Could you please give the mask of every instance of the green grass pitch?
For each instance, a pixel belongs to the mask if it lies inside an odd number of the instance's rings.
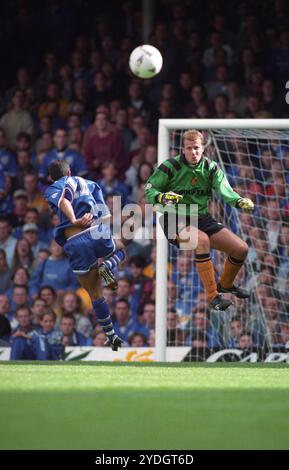
[[[132,364],[118,363],[21,363],[1,362],[0,367],[0,449],[7,449],[174,449],[289,449],[289,369],[287,364],[162,364],[136,363]]]

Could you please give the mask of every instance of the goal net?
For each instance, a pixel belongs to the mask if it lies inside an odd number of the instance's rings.
[[[203,132],[205,143],[205,156],[217,162],[226,175],[232,187],[243,197],[248,197],[255,202],[255,211],[250,215],[229,206],[214,191],[209,206],[210,214],[247,242],[249,246],[248,257],[236,280],[236,284],[246,288],[251,292],[250,298],[241,300],[232,297],[233,303],[225,312],[209,310],[205,294],[195,267],[193,252],[179,250],[162,238],[157,240],[157,283],[156,356],[158,360],[165,360],[166,346],[186,346],[190,348],[186,360],[205,360],[217,351],[236,349],[242,351],[241,358],[255,351],[260,359],[264,359],[268,352],[286,352],[286,344],[289,340],[289,149],[289,122],[279,120],[161,120],[159,130],[159,164],[168,158],[181,153],[183,132],[188,129],[197,129]],[[218,281],[227,255],[218,251],[210,250]],[[167,296],[163,295],[165,286]]]

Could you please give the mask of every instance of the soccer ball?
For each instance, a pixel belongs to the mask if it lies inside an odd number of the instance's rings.
[[[162,56],[158,49],[150,45],[141,45],[134,49],[131,54],[129,60],[129,66],[134,75],[140,78],[145,79],[151,78],[158,74],[161,70],[163,62]]]

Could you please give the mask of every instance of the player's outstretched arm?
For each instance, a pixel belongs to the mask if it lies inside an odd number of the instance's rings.
[[[240,208],[246,212],[252,212],[254,208],[254,203],[248,198],[243,198],[237,193],[233,189],[228,181],[226,176],[222,170],[218,166],[214,161],[210,166],[211,173],[212,177],[212,186],[215,191],[222,196],[225,201],[229,204],[234,207]]]
[[[59,204],[59,207],[63,213],[69,220],[74,226],[78,227],[83,228],[87,226],[91,223],[93,216],[91,213],[87,213],[82,216],[81,218],[77,219],[75,216],[73,208],[71,204],[67,199],[63,198],[62,198]]]

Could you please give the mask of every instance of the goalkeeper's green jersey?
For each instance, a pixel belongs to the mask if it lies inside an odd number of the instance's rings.
[[[204,215],[208,213],[208,203],[211,198],[213,189],[229,204],[234,207],[237,201],[241,196],[234,191],[230,185],[224,173],[218,166],[216,162],[210,160],[203,155],[201,159],[196,165],[190,165],[186,160],[184,155],[177,155],[176,157],[168,159],[157,168],[147,181],[145,188],[146,197],[149,203],[157,204],[157,196],[161,193],[172,191],[183,196],[181,203],[188,206],[182,210],[178,209],[178,213],[183,213],[190,214],[190,204],[198,204],[198,215]]]

